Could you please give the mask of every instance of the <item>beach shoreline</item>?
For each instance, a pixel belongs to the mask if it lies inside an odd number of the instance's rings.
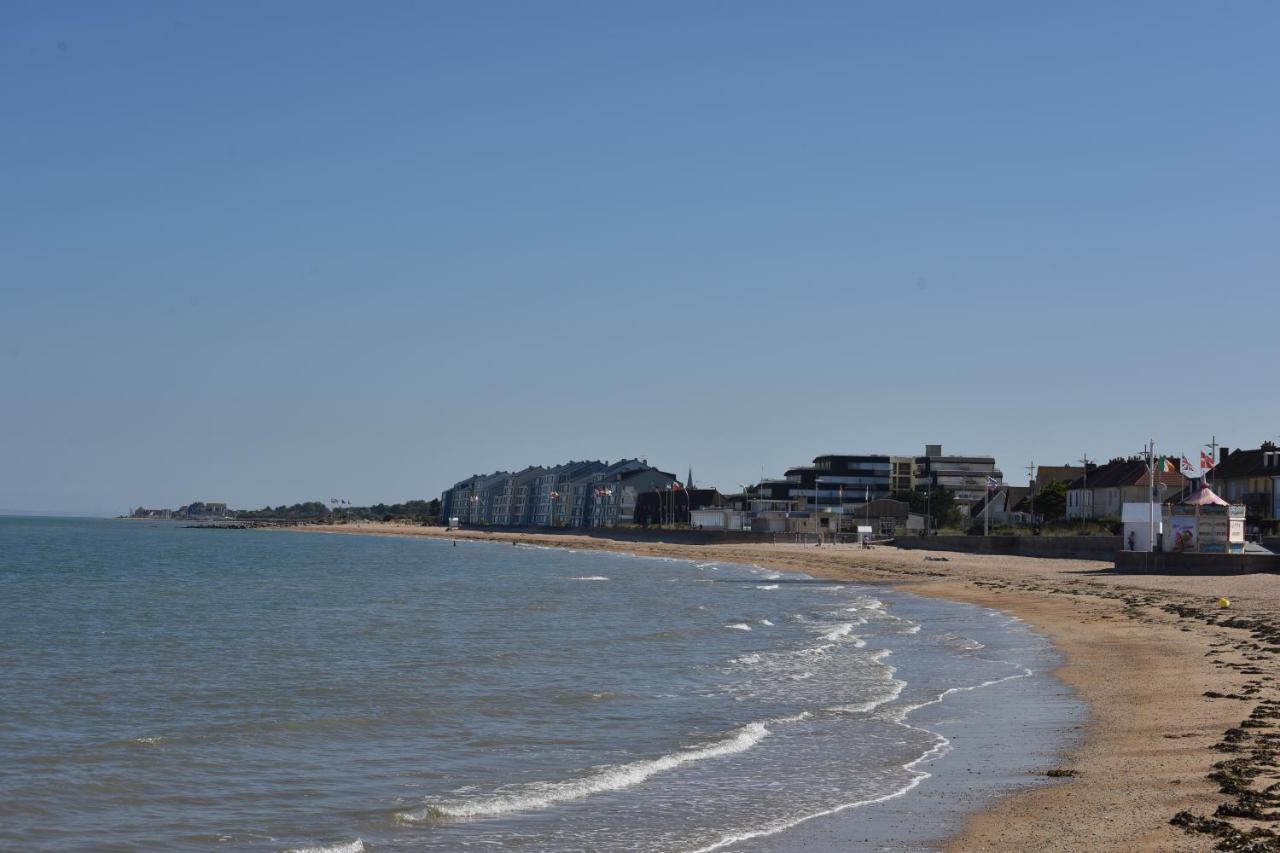
[[[1227,759],[1259,791],[1272,780],[1266,766],[1272,701],[1280,705],[1274,656],[1256,640],[1276,623],[1280,577],[1267,575],[1220,577],[1170,577],[1116,574],[1107,562],[838,547],[757,544],[695,545],[610,540],[592,536],[475,531],[370,522],[344,525],[309,525],[281,529],[341,534],[411,536],[471,540],[752,564],[837,580],[887,585],[910,593],[962,601],[1011,613],[1048,636],[1066,661],[1054,672],[1091,710],[1083,735],[1053,769],[1072,774],[1058,779],[1028,778],[1028,785],[972,814],[959,832],[939,843],[947,850],[1019,849],[1210,850],[1222,839],[1273,845],[1266,822],[1249,819],[1259,806],[1238,783],[1231,789],[1215,765]],[[1246,806],[1228,820],[1214,816],[1221,803]],[[1220,595],[1233,599],[1229,612],[1216,609]]]

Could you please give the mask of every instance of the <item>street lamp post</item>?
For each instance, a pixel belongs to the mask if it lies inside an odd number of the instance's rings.
[[[927,536],[931,534],[932,529],[931,506],[931,486],[927,484],[926,487],[926,524],[925,535]]]

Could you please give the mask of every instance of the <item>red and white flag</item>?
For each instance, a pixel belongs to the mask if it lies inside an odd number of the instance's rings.
[[[1216,466],[1214,460],[1207,454],[1201,451],[1200,455],[1201,459],[1201,469],[1207,471],[1212,469]]]

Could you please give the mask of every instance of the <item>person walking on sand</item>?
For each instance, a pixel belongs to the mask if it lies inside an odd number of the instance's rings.
[[[1128,539],[1129,551],[1136,551],[1136,531],[1131,530]]]

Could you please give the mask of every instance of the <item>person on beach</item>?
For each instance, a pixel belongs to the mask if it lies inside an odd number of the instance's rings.
[[[1136,550],[1136,531],[1131,530],[1129,534],[1128,541],[1128,548],[1131,552]]]

